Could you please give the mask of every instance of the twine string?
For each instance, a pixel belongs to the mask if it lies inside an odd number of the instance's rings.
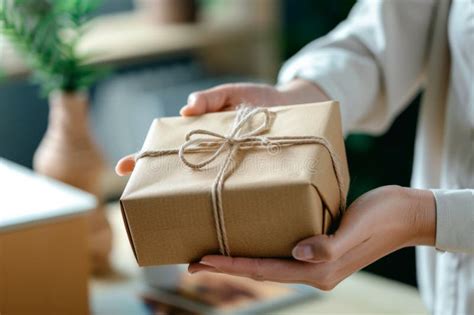
[[[135,161],[147,157],[158,157],[168,155],[178,155],[182,163],[193,169],[200,169],[210,164],[226,151],[225,157],[219,169],[211,189],[212,207],[219,247],[221,254],[227,256],[231,255],[225,224],[222,197],[225,179],[232,173],[230,166],[237,152],[241,150],[264,148],[268,146],[287,146],[317,144],[323,146],[329,153],[338,185],[340,202],[340,211],[344,212],[346,203],[345,186],[343,178],[341,163],[335,151],[331,145],[325,138],[316,136],[261,136],[270,130],[274,113],[265,108],[246,106],[238,110],[231,129],[227,136],[204,129],[195,129],[186,134],[185,141],[178,149],[142,151],[135,156]],[[198,162],[190,162],[185,155],[192,153],[211,153],[211,155]],[[263,115],[263,120],[260,125],[252,129],[250,124],[258,115]]]

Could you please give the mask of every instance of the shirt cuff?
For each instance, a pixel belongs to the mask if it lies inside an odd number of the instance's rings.
[[[456,190],[432,189],[436,202],[436,248],[443,251],[458,252],[474,253],[474,190],[467,189],[463,190]]]

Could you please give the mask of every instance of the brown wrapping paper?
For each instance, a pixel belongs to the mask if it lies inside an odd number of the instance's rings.
[[[21,314],[60,314],[83,315],[89,314],[88,286],[89,266],[86,237],[86,219],[84,215],[80,215],[67,218],[62,218],[29,225],[18,228],[0,231],[0,314],[10,315]]]
[[[338,185],[329,153],[323,146],[314,144],[287,146],[270,146],[239,151],[232,163],[232,171],[226,179],[222,195],[225,225],[231,256],[260,257],[290,257],[293,246],[300,240],[318,234],[327,233],[329,228],[340,216],[340,201]],[[143,158],[139,160],[121,198],[121,205],[124,220],[137,261],[141,266],[195,262],[205,255],[220,253],[211,200],[211,188],[225,155],[221,155],[216,161],[199,170],[191,169],[182,163],[177,155]],[[338,103],[334,102],[273,107],[269,109],[276,113],[271,129],[265,136],[314,136],[323,137],[330,142],[339,159],[346,194],[349,180]],[[179,117],[156,119],[152,124],[142,150],[162,150],[179,148],[183,144],[186,133],[194,129],[205,129],[225,135],[232,125],[236,112],[220,112],[185,118]],[[187,158],[193,161],[205,159],[210,153],[188,153]]]

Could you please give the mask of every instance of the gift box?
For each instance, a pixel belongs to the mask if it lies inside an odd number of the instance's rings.
[[[89,314],[88,286],[89,264],[87,242],[87,217],[92,209],[96,208],[96,201],[93,196],[55,180],[38,175],[30,170],[0,158],[0,190],[2,194],[2,206],[0,218],[0,314]]]
[[[211,113],[196,117],[177,117],[154,119],[142,149],[137,155],[137,163],[121,198],[123,218],[136,259],[141,266],[194,262],[208,254],[219,254],[246,257],[289,257],[295,244],[305,238],[328,232],[338,221],[344,209],[349,179],[338,102],[329,102],[266,108],[245,107],[237,111]]]

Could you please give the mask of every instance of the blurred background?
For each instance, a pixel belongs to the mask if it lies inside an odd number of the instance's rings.
[[[353,4],[354,0],[298,0],[197,0],[193,1],[105,0],[100,5],[79,44],[79,49],[90,56],[90,64],[107,67],[109,72],[93,85],[90,92],[90,115],[93,134],[106,160],[107,171],[103,185],[105,198],[109,202],[117,201],[126,182],[113,174],[113,166],[120,157],[139,150],[152,119],[161,116],[174,116],[185,103],[189,93],[223,83],[241,81],[274,83],[281,64],[310,41],[327,33],[346,17]],[[48,122],[48,99],[42,96],[38,86],[30,81],[23,57],[5,40],[0,37],[0,66],[2,77],[0,84],[0,156],[29,168],[33,167],[33,156],[46,130]],[[412,164],[413,146],[418,99],[400,116],[384,136],[375,137],[359,134],[350,135],[346,140],[347,150],[351,173],[350,201],[368,190],[387,184],[409,185]],[[416,287],[414,250],[410,248],[399,251],[386,257],[366,268],[370,272]]]

